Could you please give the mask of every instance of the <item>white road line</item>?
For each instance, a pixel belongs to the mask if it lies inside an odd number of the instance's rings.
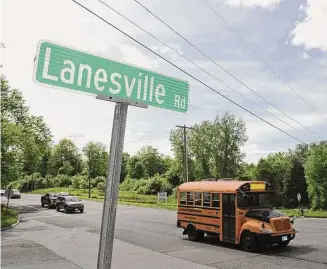
[[[21,217],[25,220],[31,219],[44,218],[54,217],[55,216],[43,215],[42,216],[26,217]],[[74,215],[75,216],[83,216],[87,215],[98,214],[97,212],[89,212],[91,213],[75,214]],[[69,217],[73,215],[69,215],[63,213],[59,213],[54,215],[57,217]]]

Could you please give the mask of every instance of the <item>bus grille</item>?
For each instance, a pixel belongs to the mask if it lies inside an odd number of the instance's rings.
[[[282,220],[275,220],[274,223],[275,230],[278,232],[288,230],[292,229],[291,228],[291,224],[289,219],[286,219]]]

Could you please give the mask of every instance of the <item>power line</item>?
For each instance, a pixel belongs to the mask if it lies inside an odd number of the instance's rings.
[[[232,28],[230,24],[216,11],[206,0],[202,0],[224,23],[246,46],[260,59],[262,63],[264,63],[273,74],[285,85],[294,93],[315,112],[325,120],[327,121],[327,118],[325,117],[319,112],[307,101],[297,92],[274,70],[255,50],[248,44],[236,30]]]
[[[138,140],[132,141],[134,143],[146,142],[149,143],[153,141],[157,141],[161,140],[164,134],[165,137],[163,139],[166,138],[167,133],[166,135],[166,133],[162,133],[161,135],[154,137],[148,137],[142,138]],[[131,142],[130,143],[126,143],[126,144],[130,144]]]
[[[139,142],[144,140],[148,140],[148,139],[153,137],[164,133],[169,130],[171,129],[169,128],[166,129],[160,132],[154,133],[150,135],[146,136],[142,138],[131,141],[126,142],[125,144],[127,144]]]
[[[164,21],[156,15],[145,6],[137,0],[133,0],[137,3],[144,9],[154,17],[164,24],[166,26],[172,31],[180,37],[199,52],[205,57],[212,62],[217,66],[236,80],[252,92],[266,102],[283,114],[293,121],[300,125],[307,130],[318,137],[324,140],[325,138],[322,137],[318,134],[314,132],[307,127],[302,124],[284,112],[274,105],[268,100],[259,94],[242,81],[235,76],[214,60],[211,58],[201,50],[188,40],[182,35],[175,30],[169,25]]]
[[[302,143],[306,144],[305,142],[288,133],[280,128],[267,121],[249,110],[246,108],[240,105],[231,99],[210,86],[201,80],[197,78],[180,67],[170,61],[156,52],[151,49],[139,41],[122,30],[116,26],[106,20],[99,15],[95,13],[91,10],[78,2],[79,1],[73,0],[72,1],[74,2],[107,24],[140,45],[141,46],[159,57],[160,58],[173,66],[182,72],[195,80],[204,86],[221,96],[235,105],[246,111],[250,114],[254,116],[264,122],[268,124],[274,128],[282,132],[292,138]]]
[[[106,3],[101,0],[100,1],[101,3],[117,14],[125,19],[138,28],[143,31],[162,44],[170,49],[189,62],[196,66],[205,73],[221,83],[241,96],[247,100],[251,103],[258,107],[283,123],[288,126],[305,136],[311,139],[308,135],[289,124],[275,115],[258,104],[254,102],[247,97],[230,86],[226,83],[209,72],[187,57],[182,54],[172,47],[140,26],[115,9]]]

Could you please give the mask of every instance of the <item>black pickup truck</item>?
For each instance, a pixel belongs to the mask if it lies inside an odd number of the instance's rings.
[[[48,208],[55,207],[56,203],[56,201],[59,195],[56,193],[46,193],[45,195],[41,196],[41,205],[43,208],[46,204],[48,207]]]

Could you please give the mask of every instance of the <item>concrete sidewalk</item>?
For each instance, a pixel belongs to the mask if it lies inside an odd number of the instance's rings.
[[[24,268],[28,269],[33,268],[50,268],[74,269],[78,268],[89,269],[95,269],[97,265],[97,258],[99,239],[99,235],[80,229],[66,229],[51,225],[46,225],[39,221],[28,219],[30,220],[22,221],[17,227],[2,232],[2,255],[1,268],[15,268],[20,269]],[[163,254],[117,240],[114,240],[114,247],[112,268],[123,269],[145,269],[149,268],[164,269],[168,268],[185,269],[192,269],[194,268],[203,269],[213,268]]]

